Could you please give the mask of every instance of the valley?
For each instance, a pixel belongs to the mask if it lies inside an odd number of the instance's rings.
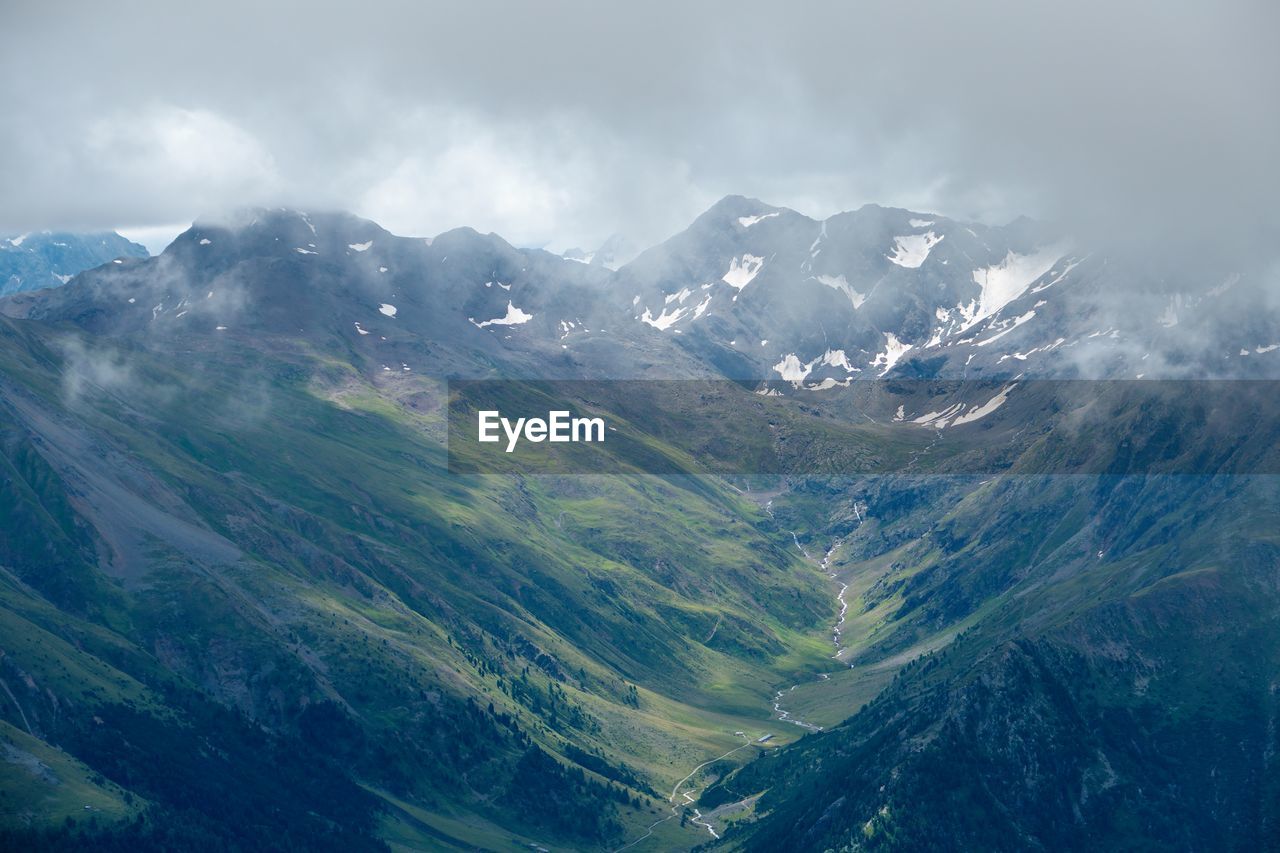
[[[281,843],[287,849],[683,850],[711,843],[739,850],[912,849],[942,826],[975,847],[1006,849],[1063,841],[1061,826],[1099,844],[1141,833],[1193,848],[1223,827],[1261,844],[1269,823],[1273,693],[1277,491],[1271,475],[1278,427],[1252,399],[1162,383],[1074,385],[1086,349],[1127,379],[1148,350],[1178,364],[1167,326],[1127,316],[1124,333],[1092,336],[1098,302],[1123,264],[1071,249],[1033,223],[983,230],[932,215],[871,206],[823,220],[729,196],[680,234],[613,271],[461,228],[429,240],[402,238],[350,215],[256,209],[235,223],[197,223],[157,257],[89,268],[62,285],[0,300],[0,638],[1,810],[6,844],[72,848],[85,839],[140,850]],[[571,402],[603,425],[579,469],[525,441],[495,470],[455,434],[462,385],[476,380],[509,380],[464,401]],[[1237,417],[1232,428],[1198,430],[1191,400]],[[1265,380],[1271,353],[1235,357],[1246,379]],[[1217,765],[1177,757],[1243,743]],[[974,825],[974,810],[1002,817]]]
[[[1,853],[1280,853],[1280,123],[1280,3],[1201,3],[379,2],[331,3],[4,0],[0,21],[0,837]]]

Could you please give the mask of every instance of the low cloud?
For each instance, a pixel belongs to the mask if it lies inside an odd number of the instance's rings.
[[[138,387],[138,379],[128,358],[116,350],[104,347],[88,347],[77,337],[66,337],[58,343],[63,358],[62,375],[64,401],[71,407],[87,397],[91,397],[103,392],[114,393]]]
[[[10,88],[0,132],[0,229],[161,224],[261,202],[354,209],[400,232],[427,235],[462,224],[500,232],[518,244],[594,246],[616,230],[648,243],[673,233],[721,194],[744,193],[820,216],[873,201],[994,222],[1026,212],[1088,237],[1227,254],[1269,246],[1278,227],[1280,112],[1270,108],[1280,84],[1280,61],[1269,40],[1280,27],[1280,6],[1247,0],[1217,3],[1169,2],[1026,4],[980,0],[966,4],[705,2],[624,7],[557,0],[544,3],[368,3],[358,13],[289,2],[260,8],[234,1],[198,10],[144,2],[124,13],[98,4],[18,1],[0,33],[0,73],[34,84]]]
[[[91,121],[83,144],[86,158],[98,164],[96,169],[105,183],[114,183],[147,196],[171,195],[187,197],[192,205],[221,205],[226,198],[242,198],[249,202],[262,201],[281,191],[273,155],[250,133],[227,118],[208,110],[163,106],[140,111],[122,111]]]

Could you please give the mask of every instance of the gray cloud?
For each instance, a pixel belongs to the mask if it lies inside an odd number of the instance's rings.
[[[662,239],[723,194],[742,192],[820,216],[872,201],[991,221],[1025,213],[1136,240],[1196,238],[1206,249],[1273,243],[1277,226],[1280,54],[1268,42],[1280,28],[1279,8],[1268,2],[889,3],[737,2],[610,4],[579,2],[366,3],[340,10],[327,4],[226,2],[195,9],[145,1],[114,5],[21,1],[9,3],[0,35],[0,71],[9,82],[0,130],[0,228],[157,226],[248,203],[351,208],[401,233],[430,234],[465,223],[524,244],[593,245],[618,230],[644,241]]]

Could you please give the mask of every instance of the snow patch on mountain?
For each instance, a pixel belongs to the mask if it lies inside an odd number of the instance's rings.
[[[1067,263],[1063,270],[1052,279],[1047,282],[1037,285],[1031,290],[1031,294],[1036,294],[1056,285],[1065,279],[1072,270],[1079,265],[1080,260],[1073,260]],[[1051,268],[1050,272],[1054,271]]]
[[[841,367],[850,373],[859,370],[850,363],[844,350],[840,349],[834,350],[828,349],[820,359],[820,363],[827,366],[837,367]]]
[[[870,364],[873,368],[878,367],[882,368],[878,376],[884,376],[907,352],[913,348],[912,344],[900,341],[894,333],[887,331],[884,335],[886,343],[886,349],[876,355]]]
[[[828,287],[845,293],[856,311],[866,300],[867,296],[855,290],[849,283],[844,275],[835,276],[825,275],[819,275],[815,277],[818,282]]]
[[[740,258],[736,257],[732,260],[728,271],[722,276],[722,280],[739,291],[745,288],[758,274],[764,263],[764,258],[745,253]]]
[[[783,380],[797,382],[803,381],[812,370],[812,365],[801,362],[795,353],[791,353],[784,356],[780,362],[774,365],[773,369],[780,375]]]
[[[1009,394],[1017,384],[1012,384],[1002,389],[999,393],[980,406],[972,408],[964,414],[957,417],[952,421],[951,426],[956,426],[977,421],[989,415],[1001,407],[1007,400]]]
[[[638,319],[645,323],[663,331],[670,329],[676,322],[690,315],[690,306],[685,304],[694,291],[687,286],[676,292],[665,295],[663,299],[664,306],[657,316],[647,307]],[[692,319],[699,317],[707,310],[712,298],[708,295],[697,305],[692,308]],[[638,304],[640,298],[638,295],[633,301],[633,305]],[[710,285],[703,285],[701,289],[706,289]]]
[[[827,237],[827,222],[824,220],[821,224],[820,232],[809,248],[811,260],[816,257],[820,250],[819,246]]]
[[[950,417],[962,411],[964,407],[964,403],[957,403],[943,410],[930,412],[913,419],[911,422],[920,425],[931,425],[940,429],[945,427]]]
[[[1052,351],[1064,345],[1068,340],[1064,337],[1059,337],[1049,344],[1033,348],[1025,352],[1018,352],[1002,354],[996,363],[999,364],[1011,359],[1023,361],[1027,360],[1030,356],[1046,352]]]
[[[919,268],[927,258],[932,248],[944,239],[945,235],[937,235],[931,230],[922,234],[896,236],[892,254],[886,256],[889,261],[905,268]]]
[[[779,216],[781,213],[776,211],[771,213],[754,216],[739,217],[737,220],[742,227],[747,228],[763,220],[770,218]]]
[[[931,426],[939,430],[975,422],[990,415],[1001,407],[1008,399],[1010,392],[1017,386],[1016,382],[1003,387],[994,397],[979,405],[969,405],[962,402],[954,404],[940,411],[932,411],[911,420],[910,422],[917,425]],[[900,407],[893,420],[901,423],[905,418],[904,407]]]
[[[1000,326],[1001,330],[997,333],[988,338],[977,342],[975,346],[986,346],[1010,333],[1015,329],[1032,319],[1036,314],[1035,310],[1031,310],[1014,318],[1010,321],[1004,321]]]
[[[815,368],[822,366],[843,368],[847,373],[859,372],[859,368],[855,367],[850,363],[844,349],[833,350],[828,348],[823,354],[808,362],[802,362],[796,353],[788,353],[772,368],[784,381],[801,382],[810,375]],[[840,381],[833,378],[828,378],[818,385],[808,387],[814,390],[832,387]]]
[[[995,314],[1008,304],[1024,294],[1033,283],[1051,270],[1063,254],[1063,246],[1051,246],[1029,255],[1021,255],[1010,250],[999,264],[976,270],[972,273],[973,281],[981,287],[981,293],[978,299],[959,309],[965,321],[962,331]]]
[[[509,299],[506,314],[501,317],[478,322],[471,318],[467,318],[478,328],[483,328],[491,326],[510,326],[523,324],[533,319],[534,315],[516,307]]]
[[[650,309],[646,307],[645,311],[640,318],[642,322],[664,331],[668,329],[672,326],[687,313],[688,309],[685,307],[679,307],[668,313],[665,308],[657,317],[654,317]]]

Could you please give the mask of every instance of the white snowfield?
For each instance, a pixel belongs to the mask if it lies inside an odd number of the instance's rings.
[[[892,254],[886,256],[889,261],[905,268],[919,268],[927,258],[932,248],[944,239],[946,235],[937,235],[932,230],[921,234],[896,236]]]
[[[975,346],[986,346],[995,341],[1003,337],[1030,320],[1036,316],[1036,312],[1034,309],[1014,318],[1010,321],[1007,320],[1000,323],[1000,331],[993,335],[983,340],[977,342]]]
[[[981,293],[977,300],[959,308],[965,322],[960,331],[964,331],[998,312],[1007,305],[1023,295],[1034,282],[1049,272],[1062,257],[1066,246],[1054,245],[1029,255],[1021,255],[1009,250],[1002,263],[973,271],[973,279],[981,288]]]
[[[803,382],[817,366],[839,367],[850,373],[860,372],[859,368],[855,367],[850,363],[844,349],[828,349],[820,356],[808,362],[802,362],[796,353],[786,354],[772,369],[780,375],[782,380],[794,382]],[[810,390],[823,390],[839,384],[839,380],[828,377],[816,386],[810,386]]]
[[[818,282],[828,287],[845,293],[854,309],[857,310],[866,300],[867,296],[855,290],[849,283],[844,275],[835,276],[825,275],[819,275],[815,277]]]
[[[379,307],[379,312],[385,316],[394,318],[397,313],[397,309],[394,305],[386,303],[381,303]]]
[[[900,341],[892,332],[885,332],[886,348],[883,352],[877,354],[869,366],[882,368],[878,376],[884,376],[908,351],[914,348],[912,344]]]
[[[682,307],[678,307],[669,312],[664,308],[662,312],[655,318],[647,306],[640,318],[642,322],[664,331],[670,328],[687,313],[688,308]]]
[[[664,308],[656,317],[647,306],[638,319],[647,324],[663,331],[669,330],[678,321],[685,318],[696,319],[704,314],[709,307],[713,297],[707,294],[695,307],[685,304],[694,291],[686,287],[675,293],[664,295]],[[711,285],[702,285],[700,289],[706,290]],[[632,304],[639,303],[638,295]]]
[[[967,412],[965,403],[957,403],[939,412],[931,412],[911,420],[913,424],[930,426],[940,429],[957,426],[977,421],[995,412],[1006,402],[1011,391],[1017,386],[1015,382],[1004,387],[992,398],[981,405],[969,406]],[[902,406],[900,407],[894,421],[902,421],[905,417]]]
[[[746,287],[758,274],[764,263],[764,258],[745,253],[740,258],[736,257],[732,260],[728,271],[722,276],[722,280],[726,283],[740,291]]]
[[[348,248],[357,252],[363,252],[368,250],[372,245],[372,240],[366,242],[357,244],[348,244]]]
[[[774,365],[773,369],[778,372],[782,379],[787,381],[798,382],[802,381],[808,376],[812,369],[812,365],[802,363],[795,353],[785,355],[779,363]]]
[[[501,317],[478,322],[473,318],[468,319],[478,328],[483,328],[491,326],[512,326],[526,323],[534,318],[533,314],[526,312],[515,305],[509,299],[506,314]]]
[[[754,216],[739,217],[737,222],[746,229],[766,219],[779,216],[781,213],[776,211],[771,213]]]

